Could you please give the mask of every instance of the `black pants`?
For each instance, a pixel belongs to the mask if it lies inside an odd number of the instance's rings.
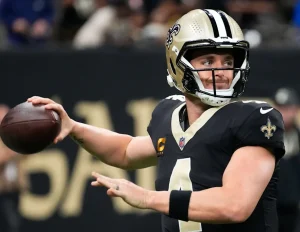
[[[15,192],[17,193],[10,193],[0,194],[0,231],[3,232],[19,232],[20,227],[21,223],[21,217],[18,210],[19,202],[19,193]]]

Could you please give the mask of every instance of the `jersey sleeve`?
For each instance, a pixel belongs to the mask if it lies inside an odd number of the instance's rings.
[[[275,157],[277,162],[285,153],[285,149],[283,140],[284,134],[284,126],[282,117],[281,113],[274,109],[270,111],[261,111],[262,108],[257,108],[249,115],[238,129],[236,133],[237,144],[237,148],[245,146],[260,146],[271,150]]]

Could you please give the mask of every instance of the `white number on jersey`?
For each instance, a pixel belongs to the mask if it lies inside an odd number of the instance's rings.
[[[189,175],[191,168],[191,160],[190,158],[186,158],[184,159],[178,159],[173,170],[170,178],[169,187],[169,191],[174,190],[193,190],[192,183]],[[178,220],[179,226],[179,231],[182,232],[202,232],[201,223],[189,221],[187,222]]]

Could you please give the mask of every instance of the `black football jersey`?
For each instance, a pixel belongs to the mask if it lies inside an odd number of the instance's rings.
[[[158,159],[156,187],[156,191],[185,190],[199,191],[210,188],[222,186],[222,176],[234,152],[239,148],[245,146],[262,146],[272,151],[278,162],[285,152],[283,140],[284,127],[281,114],[266,102],[250,101],[233,102],[222,107],[214,107],[207,110],[191,125],[184,132],[180,123],[180,113],[185,106],[185,100],[183,96],[175,95],[162,100],[153,112],[151,121],[147,129],[157,153]],[[253,213],[245,222],[233,224],[211,224],[179,221],[162,214],[162,232],[195,232],[199,231],[208,232],[276,232],[278,227],[277,222],[276,199],[278,172],[278,165],[276,165],[273,176]]]

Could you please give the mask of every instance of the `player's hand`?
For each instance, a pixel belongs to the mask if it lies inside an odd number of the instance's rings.
[[[149,199],[149,195],[150,191],[138,186],[131,182],[127,180],[121,179],[113,179],[99,174],[93,171],[92,175],[96,180],[91,183],[91,185],[96,187],[101,186],[108,188],[107,193],[109,196],[114,197],[120,197],[128,204],[134,207],[142,209],[146,209],[147,207],[147,200]]]
[[[59,115],[61,119],[61,130],[59,135],[53,141],[55,144],[61,141],[67,136],[69,135],[69,134],[72,130],[75,124],[75,121],[70,118],[62,106],[62,105],[59,104],[48,98],[44,98],[36,96],[34,96],[29,98],[26,100],[34,105],[40,104],[44,104],[46,109],[50,109],[56,111]]]

